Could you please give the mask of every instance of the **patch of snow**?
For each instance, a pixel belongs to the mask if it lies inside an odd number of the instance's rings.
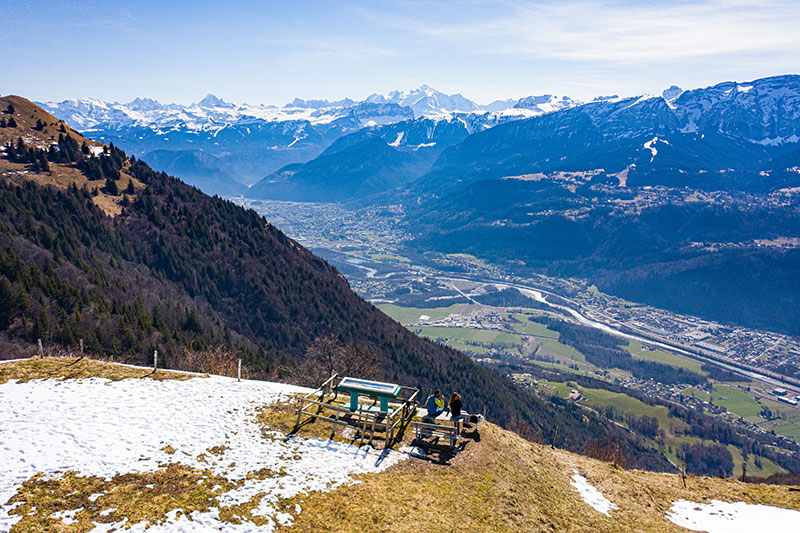
[[[415,150],[417,150],[421,148],[430,147],[434,146],[438,143],[434,142],[429,142],[431,143],[424,143],[417,145],[412,148]]]
[[[60,518],[63,524],[68,525],[76,523],[75,515],[84,509],[81,507],[76,509],[59,511],[51,514],[51,518]]]
[[[419,318],[419,320],[426,320],[430,319],[430,316],[425,314],[421,314]]]
[[[389,143],[389,146],[395,147],[399,146],[406,132],[402,131],[398,133],[397,138],[391,143]]]
[[[288,385],[213,376],[184,381],[141,379],[129,379],[115,382],[105,379],[10,381],[0,386],[0,479],[0,531],[8,531],[21,517],[9,514],[10,506],[4,505],[27,479],[39,472],[52,476],[65,471],[76,471],[83,475],[110,478],[118,474],[154,471],[162,465],[177,461],[197,469],[209,469],[233,481],[245,480],[242,486],[222,495],[219,500],[221,506],[247,501],[260,492],[266,493],[257,510],[258,514],[274,515],[278,499],[309,491],[327,490],[353,482],[352,474],[380,471],[408,457],[403,453],[316,439],[286,438],[277,433],[264,436],[254,421],[257,407],[280,400],[291,394],[309,390]],[[173,531],[183,529],[197,531],[257,531],[252,522],[237,526],[220,522],[218,508],[202,513],[192,513],[190,521],[185,514],[150,531]],[[247,474],[265,468],[282,474],[274,477],[246,480]],[[218,456],[206,453],[213,446],[226,446],[225,452]],[[168,444],[182,453],[171,454],[162,451]],[[206,463],[197,459],[200,454],[205,454]]]
[[[101,516],[107,516],[117,510],[117,508],[113,507],[109,508],[108,508],[98,513]]]
[[[584,475],[580,474],[575,470],[572,477],[571,485],[576,488],[583,500],[598,512],[610,517],[610,511],[619,507],[609,500],[597,489],[590,484]]]
[[[105,495],[103,494],[105,493],[95,493],[91,495],[88,498],[89,501],[94,502],[99,498]]]
[[[651,154],[651,161],[649,162],[653,162],[655,157],[657,154],[657,148],[654,146],[657,141],[658,143],[658,137],[655,137],[649,141],[645,142],[643,146],[646,149],[650,150]]]
[[[756,144],[760,144],[766,146],[779,146],[783,144],[790,143],[796,143],[800,141],[800,137],[795,134],[790,135],[792,136],[785,137],[779,136],[772,138],[766,138],[759,140],[753,140],[749,141]]]
[[[284,512],[278,512],[275,518],[278,523],[284,526],[290,526],[294,519],[292,515]]]
[[[709,503],[697,503],[685,500],[675,501],[665,517],[677,525],[695,531],[706,531],[710,533],[749,533],[753,531],[770,531],[770,533],[795,533],[800,530],[800,511],[780,508],[766,505],[750,504],[743,502],[728,502],[713,500]]]
[[[103,153],[104,153],[104,147],[102,146],[90,146],[89,149],[93,156],[98,156]]]

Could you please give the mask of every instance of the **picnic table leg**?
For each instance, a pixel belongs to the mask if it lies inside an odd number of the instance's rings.
[[[386,396],[380,396],[380,411],[383,412],[388,412],[388,397]]]
[[[358,392],[355,392],[351,391],[350,394],[350,410],[355,412],[358,408],[359,402],[359,396]]]

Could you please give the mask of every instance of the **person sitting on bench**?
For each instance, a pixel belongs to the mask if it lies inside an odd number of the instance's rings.
[[[427,416],[424,418],[434,419],[441,414],[444,410],[444,398],[440,390],[436,389],[432,395],[428,397],[426,402]]]
[[[463,404],[460,394],[453,392],[448,405],[451,413],[451,420],[455,422],[461,420],[464,424],[464,428],[471,428],[472,424],[469,422],[470,418],[469,414],[463,411],[462,412]]]

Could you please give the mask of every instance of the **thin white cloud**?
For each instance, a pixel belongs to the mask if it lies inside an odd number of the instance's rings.
[[[639,62],[668,61],[703,56],[762,51],[774,51],[797,54],[800,44],[800,3],[775,0],[752,2],[715,0],[699,2],[606,2],[590,1],[568,2],[537,2],[517,5],[501,16],[475,17],[466,23],[393,21],[428,39],[462,44],[474,53],[578,61]]]

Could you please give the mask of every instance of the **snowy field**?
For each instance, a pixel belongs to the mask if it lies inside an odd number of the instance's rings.
[[[669,520],[678,525],[694,531],[705,531],[709,533],[751,533],[755,531],[767,531],[771,533],[795,533],[800,532],[800,511],[780,508],[772,506],[752,504],[737,502],[732,503],[714,500],[707,504],[678,500],[672,506],[667,516]]]
[[[580,474],[576,471],[573,472],[571,484],[579,493],[581,497],[586,503],[599,512],[610,517],[610,511],[617,508],[617,505],[608,500],[600,491],[590,484],[584,475]]]
[[[697,503],[684,500],[675,501],[665,518],[678,525],[693,531],[702,531],[710,533],[750,533],[762,529],[771,533],[800,533],[800,511],[764,505],[758,505],[741,502],[726,502],[714,500],[707,504]],[[585,476],[573,470],[571,485],[577,490],[584,501],[598,512],[610,517],[610,512],[619,507],[609,500],[596,488],[589,483]]]
[[[67,471],[109,478],[117,474],[153,471],[168,463],[179,462],[198,469],[210,469],[232,481],[244,480],[247,474],[265,468],[286,473],[277,477],[250,480],[219,498],[221,506],[245,502],[261,492],[268,494],[253,512],[288,524],[293,517],[285,513],[275,513],[278,500],[306,491],[327,490],[352,482],[352,474],[379,471],[408,456],[401,453],[314,439],[265,437],[254,421],[256,408],[305,389],[267,382],[244,381],[214,376],[196,378],[186,381],[139,379],[115,381],[97,378],[74,380],[38,380],[25,383],[8,382],[0,385],[0,532],[7,532],[20,518],[9,514],[12,506],[5,504],[26,480],[40,471],[49,475]],[[232,525],[219,522],[217,510],[193,514],[190,522],[184,515],[148,529],[143,523],[133,527],[132,531],[271,531],[275,522],[257,529],[254,524]],[[207,450],[218,445],[227,447],[221,455],[210,454]],[[123,525],[98,525],[97,531],[112,531]],[[68,524],[76,510],[64,509],[63,520]],[[161,450],[168,445],[177,451],[172,454]],[[207,463],[197,460],[202,453]]]

